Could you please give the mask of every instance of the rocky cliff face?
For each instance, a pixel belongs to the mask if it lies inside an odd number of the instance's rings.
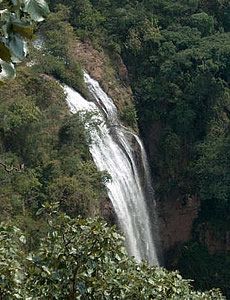
[[[184,246],[190,241],[195,239],[203,245],[207,247],[209,253],[213,254],[217,252],[222,253],[227,253],[230,249],[230,235],[229,231],[219,233],[218,229],[211,227],[205,223],[198,224],[199,211],[201,209],[199,197],[198,195],[189,195],[191,194],[180,195],[179,191],[177,191],[163,196],[161,201],[157,201],[158,205],[158,213],[159,233],[163,255],[167,264],[171,266],[176,266],[182,252]],[[143,134],[147,151],[150,158],[156,162],[160,152],[160,146],[163,130],[163,126],[161,121],[155,121],[147,127]],[[165,178],[163,179],[158,176],[157,182],[153,180],[153,185],[160,189],[165,185]],[[152,167],[154,168],[154,161]],[[154,170],[153,171],[153,178],[154,176]]]
[[[192,237],[193,222],[198,216],[200,205],[199,197],[190,195],[186,195],[182,202],[179,198],[169,198],[162,203],[158,204],[158,215],[160,238],[162,247],[163,255],[167,258],[165,259],[174,260],[169,262],[172,265],[174,265],[179,257],[181,251],[184,244],[188,242]]]
[[[230,232],[228,231],[224,232],[218,232],[216,229],[215,231],[209,228],[208,228],[207,224],[203,223],[199,225],[197,229],[200,243],[206,245],[210,254],[215,254],[216,252],[225,253],[229,252],[230,250]]]
[[[90,42],[83,43],[79,41],[77,41],[75,46],[73,52],[74,57],[81,63],[83,67],[92,77],[98,81],[104,90],[114,101],[120,111],[122,110],[123,106],[128,105],[133,101],[133,97],[131,89],[129,85],[128,72],[120,56],[116,54],[111,54],[102,49],[98,50],[94,48]]]

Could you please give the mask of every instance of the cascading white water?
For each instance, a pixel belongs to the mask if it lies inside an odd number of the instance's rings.
[[[113,102],[102,90],[97,81],[93,80],[88,74],[84,74],[84,78],[94,102],[90,102],[86,100],[78,93],[65,85],[64,88],[67,94],[67,102],[70,108],[71,112],[75,113],[81,110],[97,112],[97,118],[101,120],[105,120],[109,123],[108,127],[104,121],[99,126],[99,131],[92,131],[91,136],[93,141],[90,150],[94,161],[99,170],[103,171],[106,170],[111,176],[112,180],[107,185],[108,195],[112,203],[117,216],[121,230],[124,232],[127,249],[130,255],[135,257],[137,261],[146,260],[152,264],[158,265],[158,260],[151,230],[150,220],[145,199],[146,195],[135,159],[135,154],[129,141],[130,137],[134,138],[139,146],[141,152],[142,164],[144,171],[145,180],[149,180],[148,168],[145,156],[144,149],[140,140],[136,135],[128,131],[119,121],[117,110]]]

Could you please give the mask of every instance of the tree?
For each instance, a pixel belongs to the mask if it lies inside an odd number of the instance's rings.
[[[204,12],[200,13],[198,13],[191,15],[191,26],[196,28],[201,32],[203,36],[209,35],[214,33],[214,26],[215,22],[213,17],[209,15]]]
[[[192,289],[188,280],[184,280],[177,271],[171,272],[164,269],[149,265],[145,262],[138,264],[133,258],[129,258],[123,246],[123,238],[114,227],[109,227],[101,218],[73,219],[58,211],[58,202],[50,205],[46,204],[39,210],[38,214],[43,213],[49,224],[49,231],[47,236],[41,239],[39,249],[28,255],[22,253],[23,246],[25,239],[21,231],[11,224],[0,225],[0,245],[1,249],[0,262],[0,295],[6,299],[79,299],[203,299],[225,299],[217,289],[206,292],[197,292]]]
[[[22,263],[23,257],[22,246],[25,242],[25,238],[21,230],[16,227],[10,223],[6,224],[0,223],[0,249],[1,247],[0,256],[0,299],[22,299],[23,291],[23,285],[22,287],[23,280],[23,276]]]
[[[0,77],[0,83],[8,79],[15,77],[15,73],[14,64],[20,61],[26,56],[27,52],[26,40],[31,40],[33,37],[33,31],[37,22],[42,22],[49,12],[48,4],[43,0],[13,0],[9,1],[5,0],[0,1],[0,18],[1,22],[0,29],[0,70],[1,68]]]

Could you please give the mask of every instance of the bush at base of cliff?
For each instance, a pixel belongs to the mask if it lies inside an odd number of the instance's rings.
[[[177,266],[185,278],[193,278],[195,287],[203,290],[208,289],[214,286],[217,287],[221,287],[222,292],[228,297],[230,297],[230,285],[229,281],[230,273],[230,255],[226,254],[218,253],[211,255],[206,247],[197,242],[191,241],[188,245],[184,247],[183,253],[181,258]]]
[[[100,218],[72,219],[66,215],[58,212],[58,203],[44,205],[37,213],[43,213],[49,225],[49,231],[46,237],[41,239],[39,249],[26,256],[24,249],[26,241],[22,232],[11,224],[0,224],[0,245],[1,249],[0,260],[0,297],[6,299],[114,299],[225,299],[217,289],[206,292],[197,292],[192,289],[188,280],[182,279],[178,272],[170,272],[162,268],[151,266],[144,262],[138,265],[133,258],[129,258],[123,247],[123,239],[114,227],[109,227]]]

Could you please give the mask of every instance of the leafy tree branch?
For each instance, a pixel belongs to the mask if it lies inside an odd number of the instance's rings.
[[[0,84],[4,81],[15,77],[15,71],[14,64],[21,61],[27,54],[28,51],[26,41],[33,39],[33,32],[37,22],[42,22],[49,12],[48,4],[43,0],[13,0],[9,1],[5,0],[1,0],[0,3],[0,66],[1,70],[0,75]]]

